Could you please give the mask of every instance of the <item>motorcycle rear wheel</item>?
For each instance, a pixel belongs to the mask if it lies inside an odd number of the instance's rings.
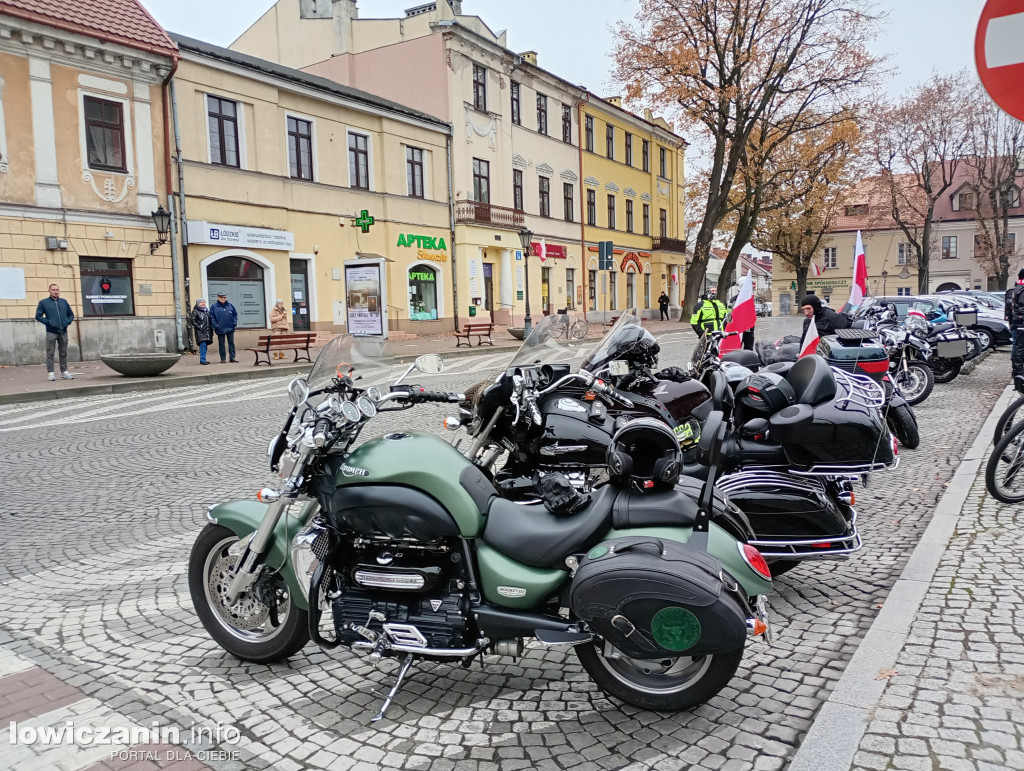
[[[993,444],[997,444],[1002,438],[1012,431],[1014,427],[1024,419],[1024,396],[1021,396],[1011,404],[1001,416],[997,422],[994,433]]]
[[[744,647],[728,652],[698,657],[681,657],[652,660],[636,660],[619,653],[617,658],[606,657],[600,642],[576,646],[575,651],[584,669],[604,692],[634,706],[655,711],[679,711],[699,705],[716,695],[735,675],[743,656]]]
[[[912,411],[909,406],[901,404],[897,406],[890,406],[886,415],[888,424],[901,445],[907,449],[916,449],[920,443],[920,437],[917,423]]]
[[[950,359],[936,358],[931,361],[931,366],[933,373],[935,383],[945,384],[955,379],[960,374],[963,364],[963,359]]]
[[[230,574],[241,553],[241,541],[234,532],[223,526],[209,524],[200,533],[191,551],[188,567],[188,579],[191,598],[198,617],[206,630],[218,645],[239,659],[257,663],[275,663],[285,660],[302,648],[310,639],[307,626],[307,612],[293,605],[287,586],[279,576],[270,577],[270,587],[280,598],[277,604],[278,626],[273,626],[269,617],[269,607],[256,597],[254,584],[238,602],[229,607],[223,604],[222,598],[227,589]]]
[[[908,403],[913,406],[923,402],[930,394],[934,387],[935,379],[930,367],[922,362],[916,361],[907,361],[907,372],[900,368],[894,378],[895,382],[899,387],[901,393]]]
[[[1024,502],[1024,422],[1021,422],[1000,440],[992,452],[986,465],[985,480],[987,490],[995,498],[1004,503],[1012,504]]]

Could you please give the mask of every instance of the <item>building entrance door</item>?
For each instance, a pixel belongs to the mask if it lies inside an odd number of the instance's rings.
[[[779,298],[779,315],[784,316],[790,315],[792,311],[792,296],[788,293],[780,293]]]
[[[492,323],[494,316],[494,309],[495,305],[494,300],[493,264],[489,263],[483,263],[484,289],[484,308],[490,312]]]
[[[541,289],[542,295],[542,306],[544,315],[549,315],[553,312],[551,303],[550,288],[550,280],[551,268],[542,268],[542,285]]]
[[[290,263],[290,283],[292,315],[292,328],[296,331],[308,331],[310,327],[310,310],[308,292],[308,261],[292,259]]]

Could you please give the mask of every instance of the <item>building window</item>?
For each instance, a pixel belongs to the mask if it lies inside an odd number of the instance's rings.
[[[626,199],[626,231],[630,233],[634,232],[634,221],[633,217],[634,209],[632,200]]]
[[[665,148],[661,147],[659,150],[659,175],[663,178],[667,178],[667,152]]]
[[[84,116],[88,162],[91,169],[126,172],[123,115],[123,107],[121,103],[88,97],[84,97]]]
[[[368,136],[349,132],[349,163],[350,187],[368,190],[370,186],[369,179],[369,165]]]
[[[834,269],[838,267],[837,247],[829,247],[824,249],[824,263],[823,265],[824,269]]]
[[[625,161],[626,165],[631,166],[633,165],[633,135],[630,133],[625,133]]]
[[[650,167],[650,142],[647,140],[642,140],[642,170],[649,173]]]
[[[489,161],[473,158],[473,189],[474,201],[486,204],[490,204],[489,185]]]
[[[635,282],[635,273],[629,271],[626,275],[626,303],[625,308],[630,309],[636,307]]]
[[[238,104],[233,101],[212,96],[208,96],[208,122],[211,163],[221,165],[236,167],[240,167],[239,154],[237,110]]]
[[[486,112],[487,108],[487,86],[486,82],[487,78],[487,72],[486,68],[477,64],[473,64],[473,105],[475,109],[482,112]]]
[[[897,290],[897,296],[911,296],[911,287],[898,287]]]
[[[609,283],[608,301],[610,310],[614,310],[617,309],[617,274],[613,271],[609,271],[608,279]]]
[[[126,260],[90,259],[80,258],[80,266],[83,312],[83,316],[134,316],[133,288],[131,262]]]
[[[516,82],[511,82],[511,120],[514,125],[521,125],[521,111],[520,88],[520,84]]]
[[[523,173],[521,169],[513,169],[513,208],[518,211],[524,211],[524,202]]]
[[[643,235],[650,236],[650,204],[644,203],[642,207],[643,227]]]
[[[571,268],[566,268],[566,308],[574,308],[576,303],[575,274],[575,269]]]
[[[570,183],[563,183],[563,191],[564,217],[565,221],[570,222],[574,221],[574,185]]]
[[[572,143],[572,115],[571,106],[563,104],[562,107],[562,134],[563,142],[570,144]]]
[[[585,117],[585,134],[586,150],[590,152],[594,152],[595,143],[594,140],[594,121],[593,117],[589,115]]]
[[[857,204],[855,205],[850,205],[845,207],[845,215],[848,217],[854,217],[867,216],[869,213],[869,204]]]
[[[663,238],[667,238],[668,234],[668,221],[667,217],[668,213],[666,209],[660,209],[660,236]]]
[[[588,270],[588,288],[587,288],[589,304],[589,310],[593,311],[597,310],[597,270]]]
[[[1012,185],[999,192],[999,206],[1003,209],[1011,209],[1020,208],[1020,191]]]
[[[437,295],[437,271],[432,267],[420,264],[410,267],[408,275],[409,299],[409,319],[415,321],[438,320]]]
[[[537,93],[537,131],[541,134],[547,135],[548,131],[547,112],[547,96]]]
[[[541,217],[550,217],[550,178],[542,176],[538,178],[539,184],[539,212]]]
[[[912,245],[908,242],[903,242],[898,245],[898,252],[897,265],[908,265],[912,264]]]
[[[647,310],[651,308],[651,277],[649,273],[645,273],[644,276],[644,306]]]
[[[957,259],[957,236],[944,236],[942,239],[941,254],[942,252],[942,259]]]
[[[407,165],[407,194],[412,197],[425,198],[424,173],[423,150],[419,148],[406,147]]]
[[[596,193],[594,189],[589,189],[586,191],[587,205],[587,224],[591,226],[596,226]]]
[[[312,155],[312,125],[311,121],[288,116],[287,124],[290,177],[308,180],[313,180]]]
[[[953,195],[952,200],[952,211],[973,210],[975,207],[973,194],[969,192],[960,192]]]
[[[610,123],[606,127],[606,157],[610,159],[614,159],[614,128]]]
[[[616,202],[614,194],[609,194],[607,197],[607,201],[608,229],[614,230],[616,226]]]

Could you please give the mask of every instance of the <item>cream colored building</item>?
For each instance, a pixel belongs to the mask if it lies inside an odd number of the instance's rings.
[[[183,57],[174,81],[182,150],[188,234],[187,261],[191,301],[224,291],[237,309],[244,343],[268,329],[270,309],[281,298],[292,312],[292,329],[381,334],[388,330],[427,334],[453,330],[454,300],[448,149],[451,130],[445,121],[326,79],[187,38],[175,37]]]
[[[0,365],[40,363],[44,360],[44,328],[34,318],[38,301],[48,295],[48,284],[58,282],[77,319],[69,329],[69,359],[96,359],[101,353],[148,352],[164,348],[176,351],[175,286],[170,246],[159,242],[151,212],[167,204],[163,88],[178,56],[174,44],[140,6],[133,6],[117,17],[105,13],[100,0],[86,0],[73,4],[74,30],[69,29],[64,11],[54,12],[53,3],[24,1],[0,12]]]

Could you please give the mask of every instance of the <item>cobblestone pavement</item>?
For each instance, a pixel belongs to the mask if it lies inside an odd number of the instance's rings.
[[[191,606],[184,572],[188,553],[209,502],[250,497],[269,479],[264,450],[287,410],[283,379],[211,385],[152,394],[94,397],[0,408],[0,439],[4,447],[3,543],[0,547],[0,578],[5,608],[0,620],[0,682],[28,671],[26,687],[0,693],[7,719],[61,724],[72,707],[98,721],[177,727],[180,735],[159,746],[229,753],[200,756],[211,768],[452,769],[658,769],[783,769],[884,601],[960,457],[1005,384],[1006,355],[997,353],[966,376],[936,390],[918,410],[923,448],[904,453],[898,471],[872,476],[870,488],[856,493],[865,549],[849,561],[800,567],[778,580],[771,602],[778,635],[774,646],[752,644],[734,681],[709,703],[688,713],[654,714],[621,704],[601,694],[570,653],[531,648],[518,662],[490,657],[484,666],[419,665],[381,724],[368,723],[392,681],[393,667],[381,672],[356,656],[308,647],[281,666],[240,663],[220,650],[201,629]],[[0,730],[0,768],[82,768],[103,759],[89,753],[13,746]],[[504,364],[496,357],[473,358],[430,381],[430,388],[459,391]],[[445,408],[425,405],[414,417],[417,427],[439,427]],[[665,338],[663,364],[689,358],[681,338]],[[372,427],[378,434],[410,423],[407,415],[382,417]],[[217,741],[216,728],[238,729],[238,741]],[[195,723],[208,732],[197,741],[190,739]],[[993,521],[1009,530],[1005,512]]]

